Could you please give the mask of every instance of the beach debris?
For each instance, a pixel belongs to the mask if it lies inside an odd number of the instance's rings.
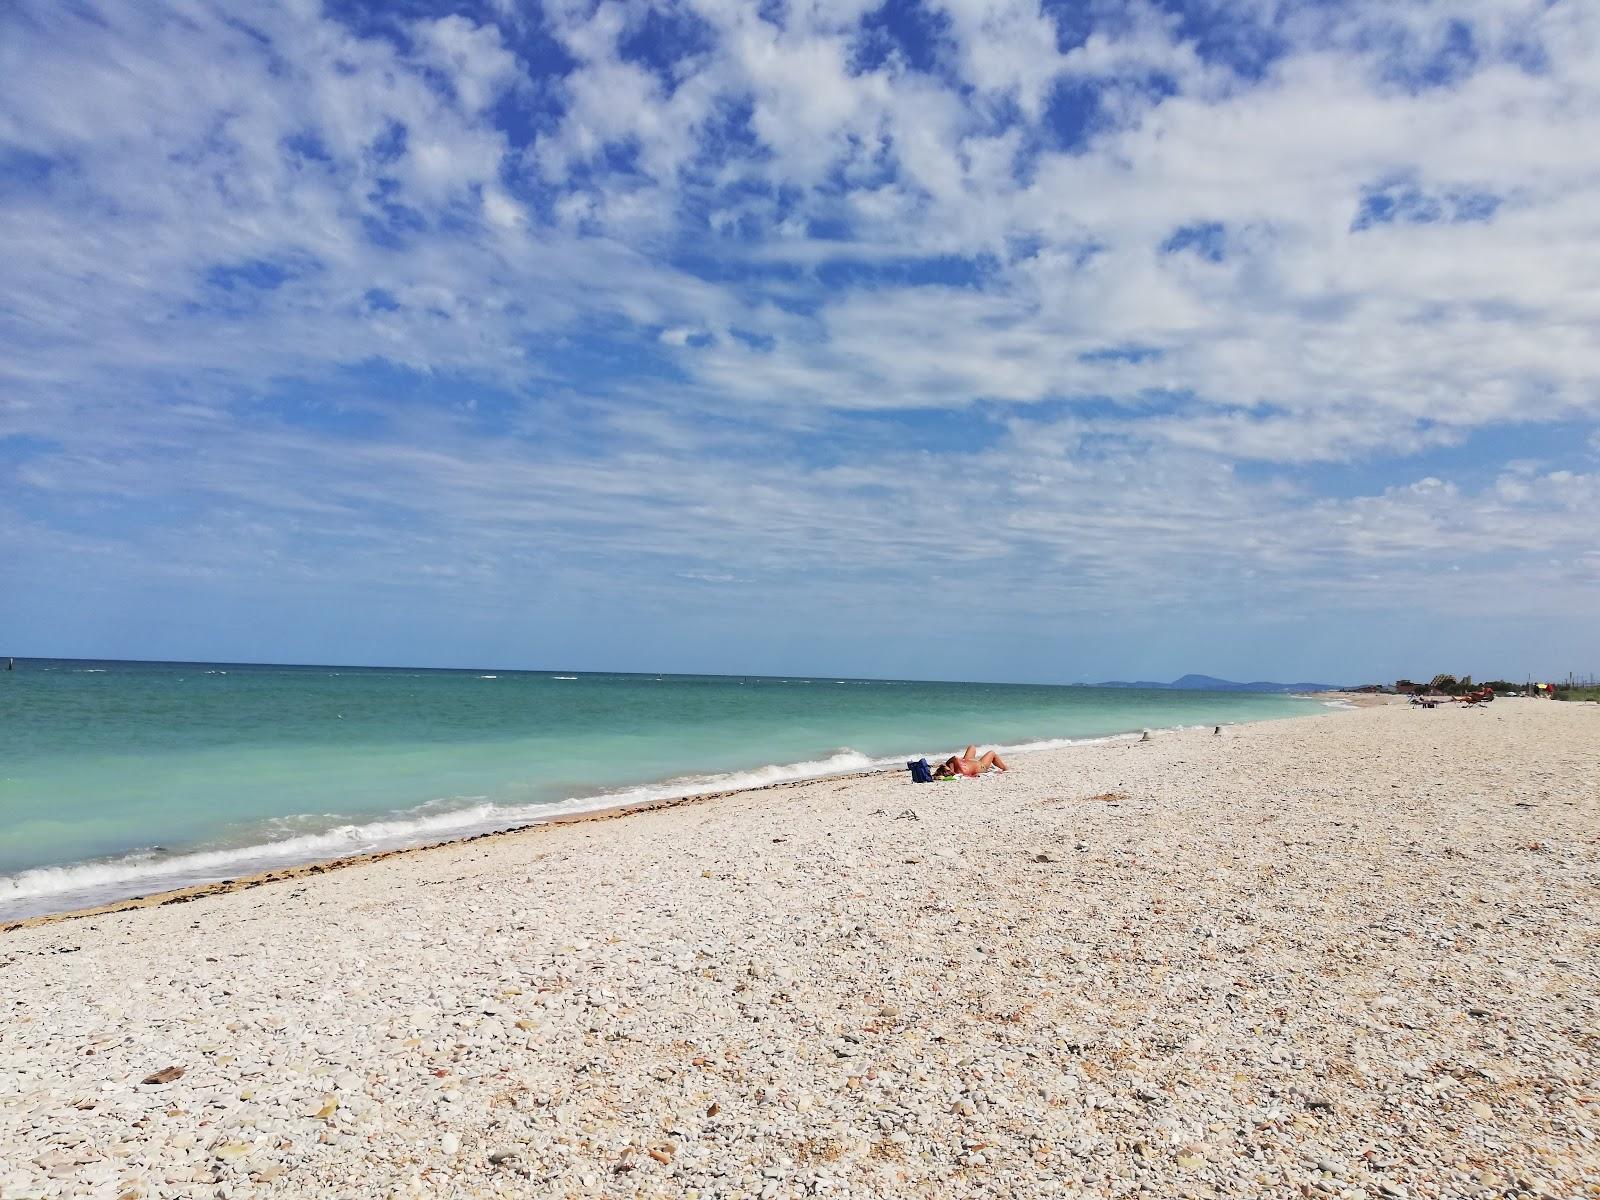
[[[186,1067],[174,1065],[153,1072],[142,1079],[140,1084],[148,1086],[161,1085],[173,1082],[185,1075]]]
[[[897,814],[894,819],[920,821],[920,816],[915,809],[907,808]]]
[[[1043,864],[1053,863],[1057,861],[1053,856],[1046,852],[1041,851],[1033,854],[1030,859],[1032,863]]]
[[[1152,740],[1152,731],[1148,729],[1143,730],[1139,739],[1140,742],[1148,742]]]

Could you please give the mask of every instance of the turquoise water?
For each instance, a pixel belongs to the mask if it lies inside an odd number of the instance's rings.
[[[1317,702],[1269,695],[950,683],[529,672],[19,660],[15,672],[0,672],[0,918],[54,910],[297,862],[514,825],[561,811],[859,769],[921,755],[944,755],[969,741],[1005,745],[1105,736],[1150,727],[1248,721],[1314,710]]]

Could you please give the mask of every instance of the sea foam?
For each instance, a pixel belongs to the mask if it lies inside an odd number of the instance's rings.
[[[1006,753],[1105,741],[1119,730],[1257,719],[1314,708],[1313,702],[1288,698],[1130,693],[1084,689],[832,679],[658,678],[609,675],[258,667],[211,664],[125,664],[95,688],[54,682],[50,670],[106,672],[80,663],[52,662],[18,681],[51,703],[30,703],[0,729],[9,805],[0,833],[14,833],[0,872],[0,919],[66,909],[319,860],[453,839],[576,813],[886,767],[901,771],[907,758],[941,759],[974,734]],[[734,754],[757,752],[769,736],[768,766],[742,766]],[[204,673],[203,700],[179,694],[186,676]],[[544,679],[573,684],[559,689],[519,685]],[[476,687],[496,674],[509,689]],[[699,761],[708,773],[671,775]],[[896,687],[893,706],[879,696]]]
[[[438,812],[436,802],[374,821],[337,825],[322,831],[230,847],[164,854],[145,849],[118,857],[66,865],[34,868],[0,878],[0,920],[124,899],[137,890],[165,891],[255,872],[345,856],[418,845],[534,823],[568,815],[881,768],[896,760],[876,760],[846,747],[822,759],[769,765],[736,772],[687,776],[548,803],[504,804],[484,801]]]
[[[874,758],[847,747],[822,758],[714,774],[692,775],[553,802],[508,804],[481,801],[439,811],[437,801],[374,821],[336,825],[324,830],[235,846],[168,854],[143,849],[118,857],[66,865],[34,868],[0,878],[0,920],[105,903],[144,891],[166,891],[258,872],[347,856],[422,845],[532,824],[581,813],[898,767],[920,752]],[[1132,733],[1094,737],[1046,739],[996,746],[1002,755],[1132,739]],[[311,819],[302,816],[275,821],[279,828]]]
[[[682,776],[652,784],[616,789],[554,802],[506,804],[483,801],[438,811],[441,800],[370,822],[340,824],[321,831],[240,845],[170,854],[142,850],[114,858],[30,869],[0,878],[0,920],[101,904],[145,891],[166,891],[258,872],[348,856],[428,844],[595,811],[898,767],[920,752],[875,758],[845,747],[823,758],[764,766],[733,772]],[[1131,733],[1099,737],[1050,739],[997,746],[1002,755],[1129,739]],[[278,819],[278,828],[310,819],[303,817]]]

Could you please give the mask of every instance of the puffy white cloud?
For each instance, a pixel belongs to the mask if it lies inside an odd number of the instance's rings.
[[[445,74],[458,101],[468,111],[476,113],[488,108],[501,94],[524,80],[522,69],[516,58],[505,46],[498,28],[492,25],[479,25],[459,14],[433,20],[416,22],[413,32],[424,62],[439,69]]]
[[[573,579],[601,580],[631,553],[652,564],[647,587],[673,578],[747,596],[796,586],[869,598],[917,573],[949,574],[948,605],[999,606],[960,570],[975,559],[1018,611],[1180,603],[1194,589],[1294,606],[1333,586],[1416,597],[1443,563],[1488,576],[1515,563],[1546,581],[1533,604],[1568,608],[1594,581],[1593,478],[1583,463],[1505,463],[1492,444],[1500,430],[1559,429],[1579,459],[1600,453],[1600,208],[1600,13],[1584,3],[1246,4],[1203,13],[1222,48],[1154,4],[1089,5],[1074,26],[1030,4],[952,0],[926,12],[926,53],[871,53],[870,4],[603,3],[377,22],[363,33],[319,7],[127,9],[20,5],[0,40],[0,259],[0,434],[29,439],[6,515],[15,542],[68,545],[160,563],[210,538],[216,571],[245,570],[230,547],[254,539],[278,572],[393,571],[397,552],[428,566],[429,586],[519,586],[551,563],[503,553],[524,542],[564,553]],[[98,496],[152,506],[175,489],[173,466],[199,444],[182,486],[188,520],[98,536],[58,507]],[[497,421],[443,416],[371,364],[420,380],[456,380],[463,412],[481,399]],[[309,392],[366,434],[261,399]],[[535,26],[572,64],[530,53]]]

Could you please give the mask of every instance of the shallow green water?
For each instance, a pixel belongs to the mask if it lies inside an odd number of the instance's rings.
[[[1007,745],[1110,735],[1143,728],[1245,721],[1307,712],[1316,702],[1271,695],[919,682],[520,672],[19,660],[15,672],[0,672],[0,917],[56,909],[279,865],[515,824],[566,809],[826,774],[957,749],[968,741]]]

